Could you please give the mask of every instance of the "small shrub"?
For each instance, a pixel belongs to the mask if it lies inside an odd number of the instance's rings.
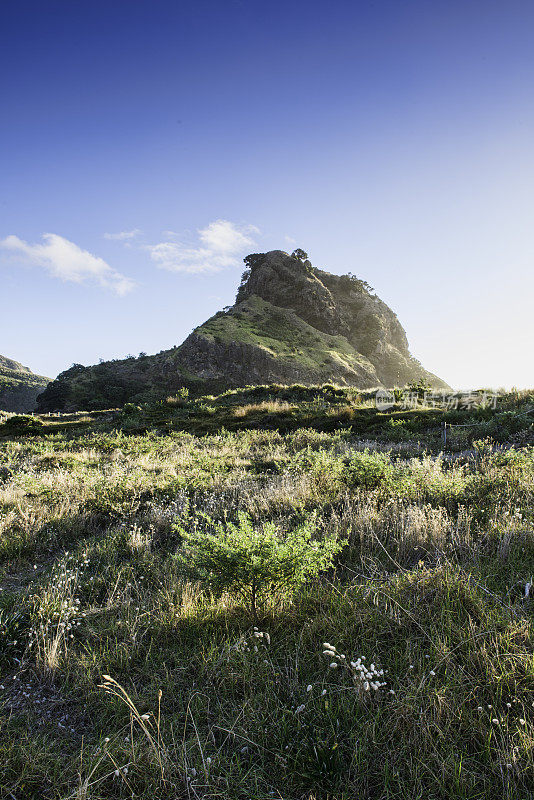
[[[348,485],[353,488],[360,487],[366,489],[375,489],[390,481],[393,475],[394,469],[389,458],[386,454],[375,452],[372,453],[366,450],[362,453],[354,453],[346,465],[345,472],[345,479]]]
[[[165,402],[167,406],[182,408],[188,405],[189,397],[189,389],[185,387],[181,387],[178,391],[175,396],[168,396]]]
[[[36,433],[40,432],[43,426],[43,422],[38,418],[28,415],[14,415],[8,419],[0,428],[0,431],[5,434],[9,434],[20,435]]]
[[[141,408],[133,403],[125,403],[122,410],[124,414],[128,416],[133,415],[141,411]]]
[[[340,542],[332,535],[321,540],[313,538],[316,531],[315,516],[309,516],[302,524],[285,534],[273,523],[267,521],[259,528],[255,528],[251,519],[247,514],[240,512],[237,523],[214,523],[209,517],[205,517],[206,529],[187,530],[179,525],[175,527],[183,538],[183,545],[178,557],[187,572],[217,594],[225,590],[233,590],[244,599],[256,620],[257,608],[270,596],[274,597],[286,592],[294,592],[309,578],[314,577],[332,565],[333,556],[343,548],[345,542]]]
[[[425,394],[432,391],[432,387],[425,378],[421,378],[413,381],[406,386],[404,391],[417,394],[419,399],[424,399]]]

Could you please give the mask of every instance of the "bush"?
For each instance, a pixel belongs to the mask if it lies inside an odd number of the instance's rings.
[[[367,489],[375,489],[386,483],[390,482],[393,476],[394,468],[388,456],[382,453],[371,453],[366,450],[362,453],[354,453],[345,467],[345,479],[348,485],[352,487],[361,487]]]
[[[122,409],[123,414],[127,416],[133,415],[141,411],[141,408],[133,403],[127,402],[129,403],[124,404],[124,405]]]
[[[14,415],[6,420],[4,424],[0,426],[0,431],[6,434],[22,435],[26,434],[39,433],[43,426],[43,422],[38,418],[27,415]]]
[[[345,542],[340,542],[332,535],[321,540],[313,538],[316,531],[315,516],[309,516],[302,524],[285,534],[273,523],[267,522],[257,529],[246,513],[239,513],[237,523],[216,523],[208,516],[203,517],[206,527],[202,529],[187,530],[179,525],[175,526],[183,539],[183,545],[178,557],[187,572],[217,594],[225,590],[234,591],[244,599],[256,620],[257,609],[269,596],[276,597],[285,592],[294,592],[309,578],[314,577],[332,565],[333,556],[343,548]]]
[[[182,408],[188,405],[189,397],[189,389],[185,387],[181,387],[178,391],[175,396],[168,396],[165,401],[167,406]]]

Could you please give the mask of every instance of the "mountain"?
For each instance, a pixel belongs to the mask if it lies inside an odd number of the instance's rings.
[[[35,410],[38,395],[44,390],[50,379],[33,373],[29,368],[12,359],[0,355],[0,409],[18,413],[27,413]]]
[[[410,354],[406,334],[393,311],[375,295],[367,283],[349,274],[338,276],[313,267],[304,252],[299,250],[290,255],[278,249],[262,254],[252,254],[245,259],[246,268],[233,306],[217,313],[189,335],[182,345],[155,355],[111,361],[88,367],[75,365],[49,384],[39,401],[39,410],[63,410],[104,408],[161,397],[185,387],[195,392],[213,392],[250,384],[281,383],[321,384],[334,383],[362,388],[403,386],[410,382],[423,380],[435,388],[450,389],[444,381],[428,371]]]

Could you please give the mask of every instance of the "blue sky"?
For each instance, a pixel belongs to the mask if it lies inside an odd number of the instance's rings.
[[[417,358],[456,387],[534,385],[533,261],[534,163],[534,3],[514,0],[394,0],[311,2],[123,0],[6,0],[1,4],[0,247],[1,286],[0,351],[51,377],[73,364],[160,350],[180,343],[193,328],[234,298],[245,253],[302,246],[317,266],[339,273],[350,271],[367,280],[398,314]]]

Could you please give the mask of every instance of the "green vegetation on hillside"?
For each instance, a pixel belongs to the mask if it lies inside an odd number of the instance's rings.
[[[523,800],[534,795],[534,638],[531,588],[534,572],[534,392],[503,394],[495,407],[444,410],[425,405],[378,411],[372,394],[339,388],[271,385],[194,398],[183,391],[165,401],[86,415],[27,417],[3,415],[0,438],[0,796],[39,800],[123,798],[282,798],[482,800]],[[267,575],[256,615],[250,610],[250,575]],[[334,556],[309,569],[304,540],[319,552],[324,542]],[[203,560],[202,542],[218,531],[223,545]],[[262,531],[268,531],[269,546],[259,558]],[[441,437],[445,420],[449,431],[445,451]],[[284,558],[292,547],[295,569]]]
[[[282,362],[286,361],[295,370],[301,369],[319,374],[337,369],[357,370],[362,367],[371,373],[374,367],[366,358],[356,351],[343,336],[327,334],[312,327],[294,313],[274,306],[258,297],[252,296],[229,314],[222,312],[210,319],[196,331],[197,334],[216,343],[229,344],[233,342],[256,346]]]
[[[35,408],[37,397],[45,388],[49,381],[48,378],[34,374],[28,369],[10,359],[0,356],[0,410],[25,413]]]

